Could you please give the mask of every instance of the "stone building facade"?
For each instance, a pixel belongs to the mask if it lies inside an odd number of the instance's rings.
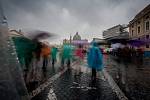
[[[117,25],[108,29],[104,31],[103,32],[103,38],[110,42],[110,43],[115,42],[120,42],[128,39],[129,36],[127,35],[129,35],[126,29],[127,29],[127,25],[119,25],[121,24]]]
[[[130,21],[128,25],[129,27],[129,36],[130,40],[135,40],[144,41],[145,43],[144,45],[140,46],[142,48],[146,51],[150,51],[150,41],[149,43],[150,37],[150,4],[147,6],[136,15],[133,20]]]

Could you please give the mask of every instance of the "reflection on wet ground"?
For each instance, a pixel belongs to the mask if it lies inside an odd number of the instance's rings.
[[[131,62],[125,62],[121,59],[108,55],[104,55],[104,65],[106,69],[121,89],[129,99],[130,100],[149,100],[150,96],[150,69],[149,60],[146,61],[145,60],[141,66],[140,63],[136,64]],[[91,71],[84,67],[81,67],[81,70],[86,73],[82,73],[81,77],[73,75],[75,74],[74,70],[67,72],[63,75],[56,81],[53,84],[53,88],[58,100],[62,100],[60,99],[63,98],[67,100],[69,98],[73,99],[74,100],[85,100],[83,99],[87,100],[87,98],[90,100],[89,98],[94,99],[100,99],[104,97],[101,95],[103,97],[98,97],[92,98],[95,96],[91,96],[98,93],[103,95],[102,91],[105,91],[104,96],[109,95],[110,98],[113,94],[106,91],[111,89],[108,89],[108,84],[102,80],[97,81],[100,83],[96,83],[92,81],[90,81],[90,76],[87,75],[89,74],[85,74],[90,72]],[[26,81],[28,88],[29,92],[30,92],[35,89],[41,84],[45,82],[49,78],[61,71],[60,68],[60,63],[58,63],[54,66],[49,65],[46,70],[42,70],[42,68],[38,66],[35,70],[34,68],[28,71],[26,77]],[[33,99],[35,100],[39,100],[39,98],[42,98],[42,100],[45,100],[50,89],[46,89],[45,91],[41,93]],[[79,65],[74,65],[76,66],[72,67],[74,69]],[[77,98],[77,96],[84,96],[81,98]],[[89,96],[91,97],[86,97]]]
[[[111,56],[107,55],[104,56],[104,57],[106,68],[109,73],[113,78],[118,85],[126,95],[129,99],[134,100],[149,100],[150,98],[150,66],[150,61],[149,59],[145,59],[143,63],[144,64],[142,64],[138,62],[135,63],[131,62],[130,63],[128,62],[125,63],[123,60],[119,59],[116,57]]]
[[[35,68],[30,68],[30,70],[29,71],[25,71],[24,74],[24,78],[29,92],[33,91],[35,89],[41,84],[47,81],[47,79],[51,77],[60,71],[61,71],[60,68],[59,62],[54,65],[56,66],[52,66],[50,62],[46,69],[42,69],[42,66],[38,66]],[[42,65],[41,63],[40,65]]]
[[[47,100],[47,97],[49,93],[50,95],[49,91],[52,87],[57,98],[57,100],[118,100],[118,99],[117,95],[113,91],[107,81],[101,80],[103,79],[98,79],[95,81],[96,80],[91,80],[91,75],[87,73],[83,73],[79,75],[74,74],[77,72],[74,70],[67,70],[64,74],[60,76],[57,80],[52,83],[52,86],[47,87],[47,88],[38,95],[32,99],[35,100]],[[53,98],[52,100],[54,100]]]

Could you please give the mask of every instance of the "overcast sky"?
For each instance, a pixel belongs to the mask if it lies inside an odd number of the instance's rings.
[[[52,33],[53,33],[57,34],[57,38],[52,40],[54,41],[52,42],[62,42],[63,37],[64,38],[69,38],[70,34],[73,36],[76,32],[80,32],[79,33],[84,40],[86,38],[91,40],[93,37],[102,38],[102,34],[103,30],[104,30],[118,24],[128,24],[129,21],[132,20],[135,15],[146,6],[150,4],[150,0],[1,0],[2,5],[4,10],[4,12],[8,20],[9,27],[13,29],[23,29],[21,30],[30,29],[36,29],[48,31]]]

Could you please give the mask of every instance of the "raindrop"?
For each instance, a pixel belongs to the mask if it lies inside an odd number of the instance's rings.
[[[18,61],[18,57],[16,57],[17,62]]]
[[[15,52],[12,52],[14,53],[10,53],[13,55],[15,55]]]

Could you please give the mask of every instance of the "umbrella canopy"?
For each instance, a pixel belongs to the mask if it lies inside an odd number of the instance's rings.
[[[116,49],[120,48],[122,45],[121,43],[114,43],[116,44],[111,44],[111,48]]]
[[[145,45],[145,42],[140,40],[131,40],[127,42],[130,44],[130,45],[138,47],[142,45]]]
[[[146,44],[150,44],[150,39],[144,39],[144,41]]]
[[[33,31],[28,31],[24,33],[24,36],[32,40],[35,40],[46,39],[55,35],[49,32],[37,30],[31,30]]]

